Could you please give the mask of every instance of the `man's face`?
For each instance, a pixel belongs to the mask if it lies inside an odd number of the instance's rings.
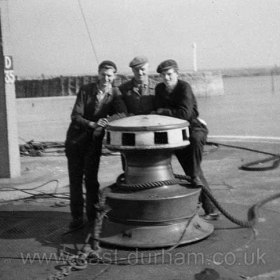
[[[162,72],[160,75],[163,80],[163,81],[167,88],[172,89],[177,85],[178,79],[178,73],[174,70],[176,69],[171,68],[167,70]]]
[[[149,67],[148,63],[145,64],[137,67],[133,67],[132,69],[135,79],[138,83],[143,83],[147,80],[148,76],[148,73]]]
[[[98,74],[98,77],[100,86],[105,87],[110,86],[113,82],[115,78],[115,70],[112,68],[107,69],[105,68],[101,68]]]

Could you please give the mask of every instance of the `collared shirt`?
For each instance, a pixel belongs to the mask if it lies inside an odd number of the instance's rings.
[[[133,91],[141,95],[146,95],[149,87],[149,80],[148,80],[144,83],[139,83],[134,79],[133,78],[133,82],[134,88],[133,86]]]
[[[101,90],[98,84],[97,86],[96,93],[92,93],[96,95],[95,106],[95,110],[96,112],[100,111],[103,106],[103,104],[110,100],[112,100],[111,99],[113,92],[113,88],[111,87],[106,88],[102,90],[102,88]],[[95,89],[92,90],[95,91]]]
[[[123,84],[119,88],[121,92],[123,100],[127,108],[128,113],[137,115],[144,114],[148,114],[155,110],[155,104],[154,100],[155,96],[155,89],[157,82],[151,79],[148,79],[148,83],[140,85],[136,83],[135,79],[133,79]]]
[[[111,95],[112,93],[112,86],[106,88],[102,90],[97,83],[97,91],[96,98],[98,102],[101,102],[107,95]]]

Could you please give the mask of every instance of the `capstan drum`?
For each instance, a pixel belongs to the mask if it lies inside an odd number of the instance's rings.
[[[125,159],[126,164],[123,176],[117,179],[117,183],[106,188],[106,202],[111,209],[104,220],[100,238],[101,242],[119,246],[141,248],[154,248],[194,242],[207,237],[213,232],[213,226],[199,217],[197,213],[200,189],[191,189],[187,183],[178,183],[173,173],[171,162],[172,154],[175,149],[179,149],[189,145],[189,137],[188,122],[177,118],[150,114],[134,116],[112,121],[107,128],[107,138],[106,147],[111,150],[121,152]]]

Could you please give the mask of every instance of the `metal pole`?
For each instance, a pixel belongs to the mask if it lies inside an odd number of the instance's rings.
[[[193,71],[196,72],[197,72],[197,49],[196,44],[194,41],[192,45],[193,53]]]

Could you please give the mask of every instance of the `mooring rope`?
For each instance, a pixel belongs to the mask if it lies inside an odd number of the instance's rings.
[[[269,158],[258,160],[244,164],[239,167],[239,169],[247,171],[264,171],[271,170],[277,168],[280,164],[280,155],[255,149],[239,146],[221,143],[213,142],[208,142],[207,140],[206,145],[213,146],[217,147],[217,148],[221,146],[231,148],[243,150],[262,154],[271,156]],[[256,166],[264,163],[272,161],[272,164],[269,166]]]
[[[185,176],[180,178],[175,176],[175,178],[174,179],[158,181],[142,183],[140,184],[129,184],[125,183],[125,174],[123,173],[118,176],[118,177],[116,181],[115,188],[115,189],[128,192],[138,191],[156,188],[163,186],[166,186],[178,184],[190,184],[189,181],[190,177]]]
[[[107,188],[100,192],[99,204],[96,207],[98,211],[96,222],[87,236],[84,247],[79,254],[70,256],[68,260],[68,265],[62,267],[61,271],[51,275],[48,279],[54,279],[52,280],[62,279],[70,274],[72,270],[80,270],[86,268],[89,260],[98,263],[109,264],[119,264],[128,259],[126,258],[118,258],[113,261],[104,260],[101,256],[101,248],[99,245],[101,229],[104,218],[110,209],[106,204]],[[204,184],[200,186],[202,190],[221,213],[232,222],[242,227],[253,228],[258,221],[259,215],[259,209],[265,204],[273,200],[280,198],[280,193],[277,193],[258,202],[250,207],[247,212],[247,220],[242,220],[229,213],[216,199],[211,192],[208,183],[201,171],[201,178]],[[174,179],[151,182],[147,182],[142,184],[126,184],[124,174],[118,176],[115,184],[109,187],[114,190],[129,192],[134,192],[166,186],[178,184],[183,185],[186,187],[191,187],[190,177],[184,175],[174,174]],[[279,166],[280,162],[280,156],[273,154],[252,149],[230,145],[211,142],[208,142],[208,145],[222,146],[241,149],[270,155],[270,158],[256,161],[242,165],[239,169],[250,171],[270,170]],[[180,245],[180,243],[192,219],[197,214],[198,208],[192,218],[188,219],[183,231],[175,245],[164,251],[166,252],[173,250]],[[259,164],[271,161],[273,159],[273,164],[268,167],[251,167]],[[91,237],[93,241],[92,247],[90,244]],[[157,257],[165,253],[157,253]]]

